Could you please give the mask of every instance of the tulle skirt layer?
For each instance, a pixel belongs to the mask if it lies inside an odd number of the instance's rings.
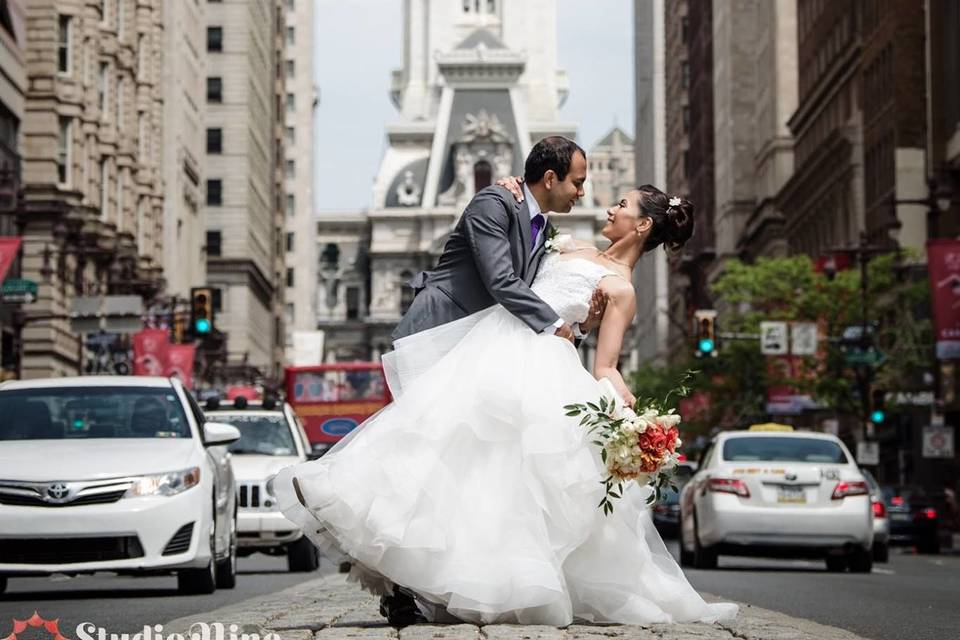
[[[283,511],[329,556],[354,562],[356,578],[375,593],[397,584],[416,592],[434,615],[448,614],[470,622],[568,625],[574,618],[640,624],[654,622],[711,621],[736,615],[735,605],[709,605],[692,589],[653,528],[644,488],[634,486],[617,505],[612,516],[604,516],[596,507],[603,495],[603,465],[578,420],[564,416],[563,405],[595,400],[599,393],[598,383],[583,368],[572,344],[555,336],[538,335],[500,307],[401,340],[385,363],[395,401],[359,427],[321,459],[285,469],[273,483]],[[307,508],[301,504],[292,487],[296,477]]]

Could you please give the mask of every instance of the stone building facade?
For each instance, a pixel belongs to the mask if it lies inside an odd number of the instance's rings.
[[[25,3],[27,22],[27,98],[22,128],[23,162],[24,277],[39,283],[39,299],[26,310],[22,377],[77,374],[79,366],[79,340],[62,317],[70,311],[72,298],[79,295],[136,294],[149,301],[163,288],[161,238],[163,219],[162,69],[165,63],[162,0],[48,0]],[[53,316],[58,319],[31,321],[34,316]]]
[[[192,287],[202,286],[206,280],[204,224],[201,215],[205,181],[205,129],[206,102],[203,98],[206,87],[207,32],[205,18],[207,3],[170,2],[165,5],[163,43],[166,54],[162,72],[162,83],[164,100],[163,137],[164,218],[163,223],[163,265],[168,294],[186,299]]]
[[[619,199],[622,194],[634,188],[636,175],[635,164],[634,140],[619,127],[615,127],[590,148],[588,164],[588,177],[591,187],[587,204],[599,208],[608,208]]]
[[[316,223],[313,208],[313,122],[316,99],[313,74],[313,40],[314,3],[304,0],[287,3],[285,26],[286,61],[295,63],[294,73],[285,78],[284,114],[286,130],[292,130],[291,139],[284,143],[285,165],[284,239],[285,247],[285,342],[289,362],[291,352],[293,331],[315,331],[317,321],[318,293]]]
[[[202,209],[205,233],[207,284],[213,287],[217,329],[227,334],[227,363],[253,366],[264,376],[279,375],[282,366],[284,338],[284,218],[285,212],[284,145],[290,134],[284,123],[285,76],[295,75],[297,61],[287,59],[283,53],[286,35],[285,2],[250,0],[243,2],[206,3],[206,24],[208,41],[205,86],[206,169],[205,200]]]
[[[19,191],[22,182],[21,167],[21,126],[25,110],[26,76],[26,39],[25,0],[13,0],[0,5],[0,87],[0,237],[16,237],[20,235],[16,217]],[[0,302],[0,380],[15,376],[19,363],[18,333],[14,315],[17,305]],[[10,265],[7,276],[19,275],[20,267],[18,261]],[[0,282],[5,277],[0,273]]]

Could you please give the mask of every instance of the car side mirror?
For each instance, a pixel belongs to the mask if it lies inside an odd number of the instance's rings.
[[[203,426],[204,442],[205,446],[211,446],[226,445],[234,442],[240,439],[241,435],[240,431],[235,427],[228,424],[212,422],[206,422]]]

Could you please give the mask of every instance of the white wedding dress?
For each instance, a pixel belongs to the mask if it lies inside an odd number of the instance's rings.
[[[603,495],[604,466],[577,419],[565,417],[563,405],[594,400],[601,394],[598,382],[583,368],[573,344],[554,336],[537,334],[498,305],[455,322],[401,339],[384,361],[395,401],[365,422],[321,459],[284,469],[273,482],[282,509],[330,558],[354,562],[353,577],[375,593],[388,592],[392,582],[416,592],[427,616],[437,620],[449,615],[469,622],[568,625],[575,619],[635,624],[722,620],[736,616],[736,604],[707,604],[690,585],[653,527],[645,487],[632,486],[607,517],[596,507]],[[545,259],[532,289],[568,323],[585,320],[591,294],[603,277],[617,275],[590,261],[551,254]],[[292,487],[295,476],[308,508],[302,507]]]

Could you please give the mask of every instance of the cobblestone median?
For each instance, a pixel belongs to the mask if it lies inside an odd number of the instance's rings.
[[[306,582],[286,590],[219,609],[174,620],[164,625],[164,634],[187,633],[192,625],[198,623],[236,625],[236,634],[258,634],[262,640],[270,632],[277,634],[281,640],[641,640],[864,640],[861,636],[842,630],[748,605],[741,605],[741,613],[735,621],[721,625],[691,624],[637,626],[625,625],[572,625],[565,628],[512,625],[491,625],[479,627],[471,624],[447,625],[416,625],[399,630],[387,625],[378,610],[378,599],[364,592],[356,585],[347,583],[344,575],[335,574]],[[707,599],[720,600],[706,594]]]

